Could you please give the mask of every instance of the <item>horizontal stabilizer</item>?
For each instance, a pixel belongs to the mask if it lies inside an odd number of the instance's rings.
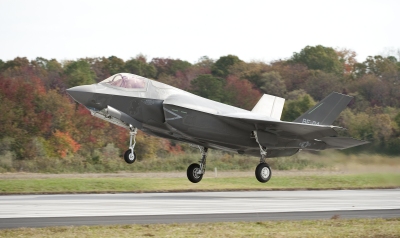
[[[256,113],[273,118],[279,120],[280,120],[285,100],[286,99],[266,94],[264,94],[252,110],[252,112]]]
[[[363,141],[348,137],[325,137],[320,139],[325,142],[327,145],[328,146],[327,149],[345,149],[361,145],[369,143],[368,141]]]
[[[332,124],[343,110],[347,107],[348,103],[352,100],[353,97],[339,93],[333,92],[325,98],[318,103],[318,104],[296,119],[294,122],[299,123],[319,125],[332,125]]]

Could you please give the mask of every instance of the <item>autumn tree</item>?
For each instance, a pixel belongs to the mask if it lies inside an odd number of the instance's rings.
[[[235,75],[241,79],[250,81],[253,84],[257,87],[259,87],[263,86],[262,75],[267,72],[271,72],[271,66],[263,62],[251,62],[249,63],[241,61],[239,62],[238,62],[233,65],[229,66],[229,72],[227,72],[231,75]]]
[[[357,63],[356,57],[357,55],[355,51],[349,49],[343,48],[344,49],[339,49],[335,50],[340,62],[343,64],[344,74],[346,75],[350,75],[354,72],[354,68]]]
[[[40,135],[47,135],[49,126],[51,119],[51,113],[38,109],[37,104],[45,98],[42,97],[46,94],[45,88],[40,79],[33,75],[29,76],[24,70],[30,70],[26,68],[19,68],[18,70],[19,74],[23,74],[25,76],[11,77],[4,76],[0,77],[0,96],[2,103],[2,113],[0,113],[0,120],[1,124],[0,135],[0,139],[7,137],[15,138],[12,148],[16,155],[16,159],[28,159],[35,155],[31,145],[32,145],[32,137]]]
[[[224,89],[226,97],[226,103],[238,107],[245,109],[250,110],[254,107],[262,95],[258,90],[254,89],[254,85],[250,83],[250,82],[246,80],[242,80],[235,76],[232,75],[227,77],[226,82]]]
[[[309,94],[316,100],[321,100],[331,93],[333,92],[337,92],[342,93],[343,89],[342,82],[341,78],[335,74],[323,72],[324,71],[315,71],[317,72],[313,72],[307,80],[304,86],[305,91]]]
[[[179,71],[183,71],[192,66],[189,62],[178,59],[160,58],[153,58],[150,63],[152,65],[156,68],[157,73],[156,77],[157,79],[160,75],[165,74],[175,76],[175,74]]]
[[[64,82],[62,77],[63,71],[64,70],[61,64],[56,59],[52,59],[48,60],[44,58],[38,56],[35,60],[31,61],[31,64],[41,69],[41,73],[40,76],[47,90],[52,89],[57,89],[63,91],[67,88]]]
[[[272,62],[270,67],[270,71],[274,71],[278,72],[281,76],[285,83],[286,89],[289,92],[295,90],[299,90],[304,88],[304,85],[307,80],[310,76],[311,73],[309,69],[304,64],[294,63],[289,63],[285,61],[274,61],[276,62]]]
[[[71,134],[77,143],[81,145],[81,154],[82,154],[90,158],[92,158],[96,149],[102,147],[106,145],[106,139],[105,132],[107,127],[111,126],[110,123],[104,122],[106,121],[96,119],[91,116],[89,111],[85,108],[79,105],[78,110],[75,110],[72,118],[74,124],[73,128],[80,128],[82,129],[72,130]]]

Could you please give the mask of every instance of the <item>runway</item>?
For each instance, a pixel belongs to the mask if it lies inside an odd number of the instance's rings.
[[[390,190],[342,190],[308,191],[273,191],[239,192],[159,193],[127,194],[87,194],[65,195],[22,195],[0,196],[0,228],[29,227],[72,225],[155,223],[191,222],[236,221],[284,220],[303,219],[328,219],[335,215],[345,218],[400,217],[400,188]]]

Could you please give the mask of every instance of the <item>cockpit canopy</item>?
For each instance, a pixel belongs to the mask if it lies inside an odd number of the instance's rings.
[[[147,83],[148,83],[148,79],[137,75],[126,73],[120,73],[112,76],[100,82],[102,84],[107,84],[112,86],[117,87],[132,89],[146,89]]]

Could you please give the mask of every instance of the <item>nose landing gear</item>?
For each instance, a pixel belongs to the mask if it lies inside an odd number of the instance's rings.
[[[137,132],[137,128],[132,127],[132,125],[130,125],[130,144],[129,148],[124,154],[124,159],[126,163],[131,164],[135,162],[137,158],[136,156],[136,152],[135,154],[134,149],[136,142],[135,137],[136,139]],[[133,141],[133,145],[132,143]]]

